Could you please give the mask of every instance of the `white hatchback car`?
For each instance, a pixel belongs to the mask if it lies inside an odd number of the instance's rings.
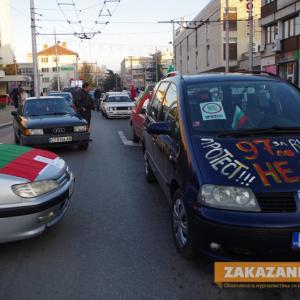
[[[129,118],[131,115],[134,105],[134,103],[130,98],[127,93],[115,92],[110,92],[106,93],[101,103],[101,108],[102,114],[106,116],[108,118]]]

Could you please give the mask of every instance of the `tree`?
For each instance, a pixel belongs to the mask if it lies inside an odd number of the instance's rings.
[[[118,90],[120,87],[120,77],[116,72],[115,74],[113,70],[107,69],[106,71],[104,83],[104,89],[105,91],[114,90]]]
[[[91,64],[89,64],[85,62],[80,66],[79,72],[78,70],[79,78],[84,81],[82,82],[86,82],[88,83],[92,86],[94,86],[94,74],[93,70],[94,66]]]
[[[4,70],[6,75],[17,75],[18,66],[15,62],[14,64],[9,64],[5,65]]]

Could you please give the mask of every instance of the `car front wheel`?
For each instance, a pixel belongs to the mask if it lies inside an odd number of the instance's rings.
[[[86,151],[88,149],[89,145],[89,143],[87,142],[78,146],[79,150]]]
[[[154,174],[152,170],[148,160],[146,156],[145,157],[145,178],[148,183],[151,183],[156,182],[156,179]]]
[[[195,242],[193,236],[193,230],[192,226],[191,217],[186,205],[183,200],[182,194],[178,189],[174,194],[172,201],[173,205],[172,206],[172,227],[173,239],[177,250],[182,257],[189,259],[196,258]]]

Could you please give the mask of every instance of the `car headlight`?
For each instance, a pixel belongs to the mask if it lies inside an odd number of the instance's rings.
[[[43,181],[38,181],[22,184],[13,185],[12,188],[13,192],[17,195],[23,198],[34,198],[42,195],[54,190],[58,188],[59,185],[57,181],[53,180],[41,180]]]
[[[255,196],[251,189],[248,188],[238,187],[222,186],[207,184],[202,186],[198,196],[198,203],[207,206],[217,208],[230,210],[249,211],[260,211],[260,208],[258,204]]]
[[[44,133],[43,129],[25,129],[24,131],[25,135],[43,135]]]
[[[83,125],[79,126],[74,126],[73,128],[74,132],[83,132],[87,131],[87,126],[86,125]]]

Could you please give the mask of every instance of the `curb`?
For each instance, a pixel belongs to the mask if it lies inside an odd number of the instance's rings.
[[[3,128],[7,127],[12,125],[12,120],[11,122],[0,124],[0,129]]]

